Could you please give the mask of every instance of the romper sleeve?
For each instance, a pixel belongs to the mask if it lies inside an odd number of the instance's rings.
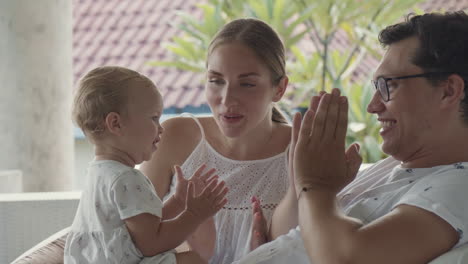
[[[456,246],[463,244],[468,242],[468,237],[465,235],[468,229],[468,170],[464,168],[452,170],[431,175],[425,177],[419,181],[395,204],[394,208],[401,204],[416,206],[436,214],[450,224],[458,233],[460,238]]]
[[[144,213],[148,213],[162,218],[162,209],[163,205],[161,200],[157,195],[153,186],[149,180],[139,171],[134,169],[125,172],[116,179],[112,185],[110,193],[112,201],[115,205],[122,220]]]

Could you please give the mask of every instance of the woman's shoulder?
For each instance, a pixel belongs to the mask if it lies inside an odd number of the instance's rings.
[[[202,134],[200,128],[197,123],[193,118],[189,117],[174,117],[164,121],[161,125],[164,129],[161,136],[161,140],[160,145],[167,145],[176,146],[179,148],[189,147],[192,143],[199,142],[201,138]]]
[[[180,126],[197,126],[197,120],[202,124],[215,122],[214,121],[213,116],[209,115],[196,116],[194,115],[182,115],[180,116],[172,117],[165,120],[162,124],[162,125],[167,124],[165,125]]]
[[[179,129],[183,127],[185,128],[196,127],[197,125],[194,119],[194,117],[184,116],[179,116],[175,117],[172,117],[167,119],[161,124],[165,130],[168,129]]]
[[[291,137],[292,129],[291,125],[286,123],[277,123],[276,128],[277,140],[275,141],[282,142],[287,145],[288,145],[290,141]]]

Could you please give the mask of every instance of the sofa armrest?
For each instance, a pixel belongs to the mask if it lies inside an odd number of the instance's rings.
[[[32,248],[24,253],[10,264],[64,264],[64,250],[66,238],[69,232],[70,228],[68,227],[54,234],[48,238],[36,245]]]

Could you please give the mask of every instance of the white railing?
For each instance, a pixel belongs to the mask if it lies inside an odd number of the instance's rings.
[[[60,230],[71,225],[79,202],[81,192],[43,192],[41,193],[16,193],[0,194],[0,263],[9,263],[17,257],[41,241]]]

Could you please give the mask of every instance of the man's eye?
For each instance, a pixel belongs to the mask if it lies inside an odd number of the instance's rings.
[[[389,91],[390,92],[396,88],[397,88],[398,84],[396,82],[390,81],[391,82],[387,82],[387,84]]]

